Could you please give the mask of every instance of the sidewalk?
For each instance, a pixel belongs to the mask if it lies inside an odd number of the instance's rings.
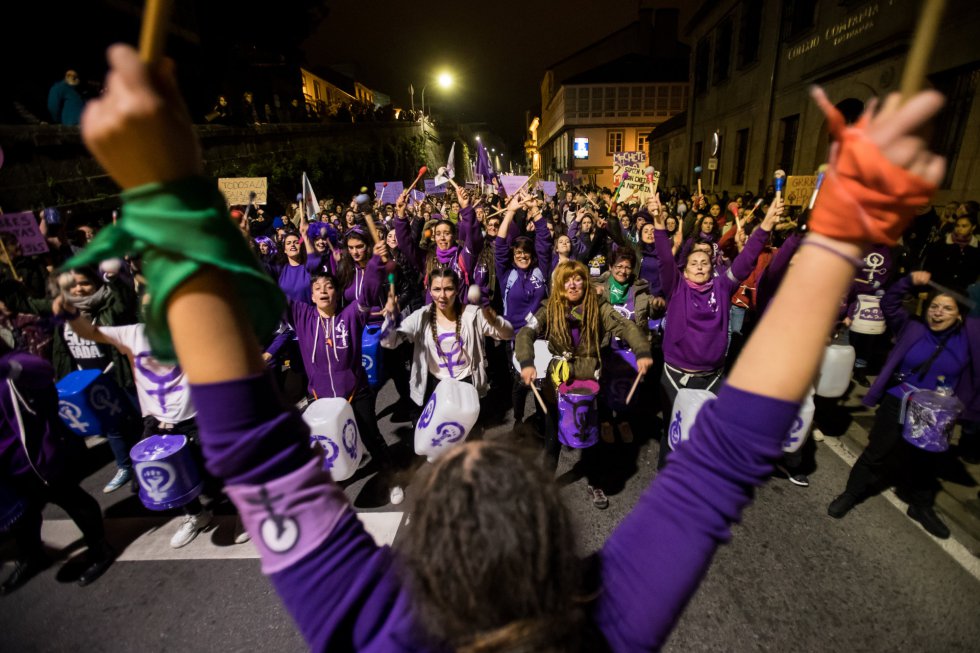
[[[936,498],[935,508],[950,528],[951,536],[976,556],[980,558],[980,464],[971,465],[956,456],[955,449],[960,433],[957,427],[952,440],[951,452],[944,454],[947,458],[942,469],[940,481],[942,488]],[[868,389],[854,384],[847,399],[839,401],[840,409],[851,416],[851,421],[845,432],[838,437],[839,441],[857,457],[868,443],[868,432],[874,420],[874,410],[864,406],[861,401]],[[827,432],[826,437],[835,437]]]

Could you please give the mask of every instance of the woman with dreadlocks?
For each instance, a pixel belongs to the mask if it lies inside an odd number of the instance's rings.
[[[391,297],[385,309],[386,319],[382,346],[393,349],[405,341],[413,343],[412,367],[410,374],[410,397],[418,406],[424,406],[440,380],[453,379],[468,382],[475,386],[480,396],[485,396],[489,386],[485,363],[484,337],[488,336],[498,340],[508,340],[514,336],[513,326],[490,307],[462,306],[459,295],[459,281],[454,271],[446,267],[434,267],[428,277],[428,290],[433,303],[412,313],[397,328],[392,328],[398,317],[395,302]]]
[[[406,197],[403,193],[396,201],[395,207],[397,217],[395,221],[398,242],[419,274],[424,276],[428,288],[428,278],[434,269],[440,267],[445,267],[453,271],[465,289],[473,282],[472,277],[478,253],[483,250],[484,240],[481,228],[477,222],[474,208],[470,204],[469,196],[465,189],[457,187],[456,192],[460,208],[459,221],[459,239],[455,234],[455,225],[449,220],[439,220],[431,228],[434,247],[428,251],[421,249],[412,234],[412,230],[406,215]],[[427,292],[426,303],[433,301],[431,293]],[[467,302],[468,298],[464,292],[461,301]]]
[[[190,383],[208,468],[224,481],[262,558],[262,566],[312,651],[648,651],[662,648],[736,522],[770,475],[823,357],[825,343],[865,247],[872,242],[894,243],[945,175],[945,162],[916,135],[944,104],[941,94],[926,90],[901,103],[897,93],[886,100],[884,111],[850,125],[820,90],[814,92],[837,144],[805,240],[780,288],[717,398],[703,407],[688,439],[595,555],[595,573],[587,583],[576,559],[571,516],[548,475],[505,442],[467,441],[424,469],[411,519],[395,549],[378,546],[309,446],[309,431],[296,410],[278,399],[271,377],[264,373],[258,344],[276,324],[257,307],[282,305],[281,297],[227,217],[225,201],[212,180],[206,178],[190,116],[179,97],[172,64],[149,70],[132,47],[116,44],[108,53],[115,84],[86,106],[81,135],[97,160],[123,189],[123,220],[69,263],[72,268],[135,250],[147,260],[180,261],[182,267],[148,265],[145,269],[153,298],[147,317],[156,356],[177,355]],[[559,269],[556,344],[596,343],[585,327],[605,311],[581,309],[570,327],[565,310],[588,304],[584,270],[574,264]],[[133,235],[152,228],[161,238],[146,242]]]
[[[644,375],[652,364],[649,341],[635,324],[622,316],[604,299],[599,297],[589,286],[589,271],[581,261],[571,261],[559,265],[554,274],[552,289],[547,304],[536,313],[519,332],[516,341],[516,357],[522,369],[521,376],[526,385],[533,383],[537,376],[534,364],[534,341],[540,337],[548,341],[549,350],[555,357],[548,372],[544,395],[549,407],[546,418],[545,451],[549,469],[553,472],[557,467],[561,446],[558,435],[557,394],[559,384],[573,385],[575,381],[597,381],[600,373],[600,344],[611,335],[625,340],[636,356],[638,374]],[[602,487],[604,475],[610,470],[601,461],[602,452],[594,447],[587,447],[583,455],[590,482],[588,489],[594,505],[601,510],[609,505]]]

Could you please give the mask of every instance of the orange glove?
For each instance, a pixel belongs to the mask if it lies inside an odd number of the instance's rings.
[[[813,96],[827,119],[829,131],[836,141],[831,148],[829,167],[808,224],[811,231],[836,239],[858,243],[895,244],[919,208],[928,201],[936,189],[936,185],[928,182],[889,161],[868,137],[866,131],[872,115],[871,111],[866,111],[854,125],[846,126],[843,115],[819,92]]]

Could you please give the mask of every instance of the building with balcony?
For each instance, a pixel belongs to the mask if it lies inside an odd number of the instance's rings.
[[[705,190],[760,191],[771,183],[773,170],[782,169],[789,174],[812,174],[827,159],[829,140],[824,117],[809,97],[809,86],[819,83],[849,121],[858,118],[869,99],[897,91],[922,2],[916,0],[704,0],[685,26],[683,38],[691,45],[691,83],[685,116],[657,127],[650,137],[650,159],[668,185],[694,185],[693,168],[702,165]],[[976,101],[980,79],[980,51],[973,42],[980,27],[980,5],[973,0],[950,0],[928,70],[928,82],[947,95],[947,104],[933,126],[932,147],[949,158],[949,169],[936,200],[980,198],[980,107]]]
[[[658,125],[685,109],[690,95],[687,65],[687,48],[676,40],[678,11],[673,9],[652,10],[643,2],[637,21],[551,66],[546,71],[541,85],[542,107],[539,123],[533,131],[529,157],[537,156],[543,177],[554,178],[561,174],[568,175],[579,183],[592,183],[607,187],[613,185],[613,155],[618,152],[647,149],[647,135]]]

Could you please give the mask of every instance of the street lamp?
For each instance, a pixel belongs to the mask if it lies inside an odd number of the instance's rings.
[[[437,85],[442,89],[447,90],[453,86],[454,80],[450,73],[444,71],[437,76],[436,81]],[[424,94],[428,84],[424,84],[421,94],[422,109],[423,119],[425,114]]]
[[[482,140],[478,134],[475,138],[476,141],[479,142]]]

